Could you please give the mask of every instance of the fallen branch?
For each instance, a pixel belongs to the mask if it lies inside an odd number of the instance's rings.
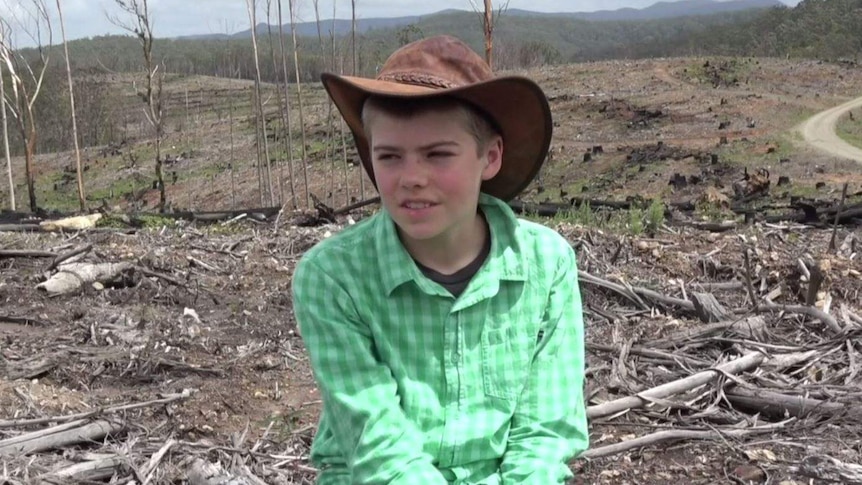
[[[726,437],[740,437],[758,433],[771,432],[778,428],[784,427],[790,420],[783,422],[750,429],[716,430],[705,431],[699,430],[672,430],[662,431],[622,442],[586,450],[577,458],[594,459],[610,456],[635,449],[670,441],[685,440],[702,440]]]
[[[115,456],[97,460],[87,461],[77,464],[39,476],[39,483],[56,481],[67,484],[70,480],[76,482],[97,481],[106,479],[112,477],[120,468],[124,466],[125,460],[119,456]]]
[[[332,215],[336,216],[345,214],[357,209],[380,202],[380,197],[374,197],[369,199],[352,204],[335,210],[332,213]]]
[[[172,446],[176,444],[176,440],[170,439],[162,446],[158,452],[154,454],[141,472],[141,473],[145,478],[142,485],[148,485],[151,480],[156,469],[166,453]]]
[[[159,399],[138,403],[134,403],[101,409],[97,409],[87,412],[63,416],[53,416],[40,418],[0,421],[0,429],[43,424],[53,422],[66,422],[89,418],[98,415],[108,415],[124,411],[157,405],[161,404],[165,404],[189,398],[191,395],[191,390],[185,390],[179,394],[169,394]]]
[[[99,440],[107,435],[121,432],[125,427],[123,423],[100,420],[77,428],[67,429],[65,425],[49,429],[64,428],[60,432],[45,434],[45,430],[30,433],[6,440],[0,441],[0,456],[18,456],[67,446],[73,444]]]
[[[52,258],[58,255],[54,253],[49,251],[21,250],[0,250],[0,259],[5,258],[17,258],[21,257],[26,258]]]
[[[88,252],[92,250],[93,246],[90,244],[88,244],[57,256],[48,268],[49,271],[56,269],[59,265],[68,260],[74,257]]]
[[[611,282],[604,279],[588,273],[582,270],[578,270],[578,276],[579,282],[591,284],[612,290],[632,301],[642,309],[649,310],[649,306],[644,303],[630,287],[628,288],[622,285]]]
[[[803,314],[819,320],[825,324],[831,330],[836,333],[842,333],[843,329],[833,317],[826,313],[814,307],[795,305],[780,305],[772,303],[766,303],[757,305],[756,311],[761,312],[785,312],[797,314]]]
[[[738,387],[724,391],[730,402],[736,406],[768,415],[781,417],[788,416],[803,418],[813,415],[827,415],[833,418],[846,417],[857,422],[862,422],[862,406],[849,406],[844,404],[799,396],[789,395],[762,389],[748,389]]]
[[[662,338],[657,341],[651,342],[645,346],[660,348],[668,348],[678,346],[688,341],[700,339],[726,332],[733,332],[749,338],[757,336],[762,332],[766,325],[762,317],[754,316],[737,321],[728,321],[688,328]]]
[[[51,322],[49,322],[29,317],[17,317],[5,315],[0,315],[0,323],[6,323],[24,325],[32,325],[41,326],[45,327],[53,325]]]
[[[633,347],[627,351],[630,354],[638,355],[651,358],[662,359],[673,362],[682,362],[691,365],[705,366],[710,364],[706,362],[692,357],[664,352],[658,350]],[[621,350],[614,346],[591,343],[587,343],[586,347],[588,351],[597,351],[619,355]]]
[[[587,416],[592,419],[611,415],[634,408],[642,407],[657,399],[661,399],[690,390],[708,383],[719,375],[728,374],[736,374],[757,367],[765,360],[765,356],[759,352],[752,352],[742,357],[682,379],[670,382],[644,391],[634,396],[630,396],[588,407]]]

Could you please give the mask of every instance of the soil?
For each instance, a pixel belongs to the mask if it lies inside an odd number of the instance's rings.
[[[184,442],[186,453],[169,453],[154,482],[181,483],[191,448],[204,446],[208,460],[234,464],[239,456],[252,461],[254,454],[227,452],[258,446],[270,456],[288,456],[267,483],[309,483],[314,474],[306,460],[321,402],[293,317],[289,292],[293,267],[307,248],[374,210],[373,206],[339,217],[337,223],[304,228],[292,212],[261,222],[249,217],[231,224],[161,220],[133,232],[35,233],[0,232],[0,248],[62,252],[89,243],[93,248],[85,258],[94,262],[129,262],[152,273],[135,272],[105,287],[86,285],[76,294],[51,297],[35,287],[49,275],[50,258],[0,257],[0,421],[66,415],[192,390],[190,399],[121,413],[129,428],[109,449],[138,450],[129,459],[132,467],[141,467],[169,436]],[[807,147],[795,130],[807,116],[848,101],[862,90],[862,68],[776,59],[689,59],[608,62],[544,68],[523,73],[542,83],[551,101],[556,127],[549,163],[522,198],[537,202],[559,202],[573,195],[619,200],[637,196],[673,202],[698,199],[710,186],[732,197],[732,184],[761,168],[790,178],[791,184],[770,190],[768,201],[776,204],[798,195],[835,200],[846,181],[851,195],[862,190],[862,171],[856,163]],[[665,227],[652,234],[634,234],[556,220],[551,223],[577,247],[582,271],[682,298],[697,282],[745,280],[744,244],[751,248],[759,296],[781,287],[777,304],[804,304],[806,284],[796,266],[804,254],[829,264],[824,288],[833,308],[862,314],[858,225],[838,228],[837,243],[849,242],[845,252],[828,250],[831,228],[759,223],[723,233]],[[855,464],[862,453],[862,428],[857,420],[800,421],[770,433],[746,437],[674,441],[571,464],[577,483],[651,484],[809,483],[799,466],[804,457],[817,453]],[[227,120],[222,102],[210,90],[248,90],[230,81],[198,78],[202,103],[194,143],[189,134],[173,133],[166,145],[171,154],[192,143],[192,154],[167,169],[185,171],[167,190],[175,208],[218,209],[261,206],[250,136],[237,134],[234,177],[226,170]],[[647,346],[675,332],[705,325],[690,313],[653,304],[647,312],[600,288],[583,285],[588,341],[595,344]],[[368,182],[360,193],[354,152],[346,154],[353,165],[329,164],[324,140],[327,105],[318,85],[307,88],[309,187],[333,208],[373,195]],[[683,370],[588,351],[590,404],[650,387]],[[659,411],[631,412],[617,418],[595,420],[590,427],[593,447],[633,438],[679,422],[655,416]],[[99,146],[88,151],[90,190],[109,188],[136,172],[149,184],[148,171],[128,166],[127,147],[116,156]],[[815,320],[790,313],[766,316],[775,345],[822,345],[823,327]],[[26,466],[14,461],[6,474],[18,480],[52,468],[52,464],[87,451],[43,453]],[[104,201],[125,211],[152,209],[158,191],[148,190]],[[39,167],[45,181],[73,160],[67,153],[41,156]],[[848,370],[861,361],[862,340],[852,332],[847,338]],[[746,308],[745,289],[716,294],[727,308]],[[701,351],[710,364],[730,355],[732,344],[718,343]],[[14,374],[38,358],[46,363],[41,372],[18,379]],[[696,182],[680,189],[668,184],[675,173]],[[0,427],[0,439],[37,428]],[[630,368],[630,389],[619,385],[619,366]],[[859,380],[847,380],[844,391],[860,396]],[[192,80],[178,80],[168,86],[176,95]],[[145,150],[147,143],[129,136],[132,149]],[[728,413],[741,412],[717,399],[715,405]],[[750,421],[782,421],[747,413]],[[304,187],[299,179],[295,189],[301,201]],[[19,204],[27,199],[19,187]]]

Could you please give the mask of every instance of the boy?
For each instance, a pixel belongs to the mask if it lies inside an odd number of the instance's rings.
[[[455,37],[437,36],[406,45],[391,55],[375,80],[323,74],[322,82],[352,131],[363,165],[381,196],[382,211],[311,248],[298,264],[293,281],[295,314],[323,400],[323,409],[311,455],[321,485],[378,484],[484,484],[559,484],[571,476],[566,462],[587,448],[588,438],[583,388],[584,368],[583,324],[575,255],[570,245],[551,229],[517,219],[506,202],[529,184],[546,156],[552,133],[551,111],[540,87],[521,77],[495,78],[486,62]]]

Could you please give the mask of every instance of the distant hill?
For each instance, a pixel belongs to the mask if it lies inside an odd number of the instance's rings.
[[[420,21],[424,17],[436,15],[447,11],[421,16],[409,16],[389,18],[379,18],[357,19],[357,33],[363,33],[373,30],[402,27]],[[332,19],[321,19],[320,29],[323,36],[328,37],[330,31],[334,29],[336,37],[350,33],[352,21],[348,19],[336,19],[334,23]],[[250,38],[252,30],[248,29],[228,36],[224,34],[210,34],[178,37],[181,39],[223,39],[228,37],[239,38]],[[302,22],[296,24],[297,34],[301,36],[318,36],[317,22]],[[258,23],[256,31],[260,36],[268,33],[269,27],[267,23]],[[290,23],[282,25],[285,33],[291,33]],[[278,32],[278,25],[271,26],[273,32]]]
[[[754,9],[763,9],[782,6],[787,6],[779,0],[733,0],[727,1],[705,0],[681,0],[679,1],[663,1],[642,9],[626,8],[614,10],[604,10],[592,12],[562,13],[539,13],[517,9],[510,9],[505,12],[510,15],[567,17],[593,21],[629,21],[652,20],[691,16],[708,15]]]
[[[547,13],[516,9],[505,10],[505,15],[523,17],[545,17],[578,19],[590,21],[632,21],[655,20],[682,17],[708,15],[749,10],[764,9],[786,5],[778,0],[681,0],[659,2],[643,9],[626,8],[615,10],[606,10],[591,12],[577,12]],[[397,28],[421,22],[435,16],[465,12],[464,10],[448,9],[436,13],[418,16],[409,16],[389,18],[357,18],[356,23],[357,32],[363,34],[375,30]],[[344,35],[350,32],[352,21],[348,19],[322,19],[320,27],[322,35],[326,38],[333,29],[336,36]],[[318,27],[316,22],[304,22],[296,24],[296,33],[301,36],[318,36]],[[225,39],[229,35],[221,34],[202,35],[181,37],[178,39]],[[266,35],[270,27],[265,23],[259,23],[255,31],[260,35]],[[249,38],[252,30],[248,29],[231,35],[232,38]],[[282,26],[285,32],[290,32],[290,25],[286,24]],[[274,24],[271,28],[274,32],[279,28]]]

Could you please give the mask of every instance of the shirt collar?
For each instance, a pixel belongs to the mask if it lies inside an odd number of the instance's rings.
[[[526,274],[516,216],[508,204],[499,199],[484,193],[480,193],[479,204],[489,224],[492,240],[490,253],[479,273],[491,272],[492,280],[526,281]],[[376,215],[375,242],[383,287],[388,297],[399,286],[412,280],[426,293],[448,295],[423,275],[401,242],[393,220],[386,210],[382,210]],[[498,287],[495,283],[494,288],[488,288],[492,293],[496,293]]]

